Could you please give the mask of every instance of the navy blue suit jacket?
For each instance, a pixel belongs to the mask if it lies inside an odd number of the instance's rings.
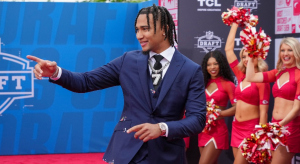
[[[88,72],[82,73],[75,73],[62,69],[62,75],[60,79],[52,82],[60,85],[69,90],[82,93],[106,88],[119,85],[122,87],[124,98],[124,106],[120,120],[115,128],[103,159],[107,161],[114,161],[115,164],[128,164],[142,145],[143,141],[133,138],[134,133],[128,134],[123,131],[136,125],[144,123],[154,123],[165,122],[168,126],[169,132],[167,137],[161,137],[148,141],[148,158],[151,164],[169,164],[174,163],[178,164],[185,163],[185,155],[184,142],[182,138],[200,133],[203,129],[205,125],[206,107],[205,89],[201,67],[183,55],[176,49],[174,55],[167,71],[164,77],[159,96],[156,105],[152,105],[150,96],[152,95],[148,82],[149,73],[148,64],[149,55],[145,55],[140,51],[134,51],[128,52],[103,66]],[[186,111],[186,118],[182,120],[185,109]],[[127,118],[122,120],[122,117]]]

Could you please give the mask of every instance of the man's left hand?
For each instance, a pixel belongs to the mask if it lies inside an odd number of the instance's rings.
[[[138,138],[144,142],[146,142],[152,139],[158,138],[161,134],[161,131],[158,124],[157,124],[143,123],[145,124],[141,124],[134,126],[127,130],[127,133],[136,132],[134,135],[134,136],[136,139]]]

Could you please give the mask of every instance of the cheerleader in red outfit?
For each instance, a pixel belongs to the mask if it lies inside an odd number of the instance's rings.
[[[234,80],[230,70],[229,64],[227,63],[224,55],[219,51],[213,51],[206,54],[203,59],[202,65],[204,80],[206,87],[205,94],[206,92],[206,98],[209,103],[214,98],[214,104],[218,106],[222,110],[218,113],[220,114],[218,118],[215,122],[215,126],[212,126],[210,131],[206,132],[203,132],[198,135],[198,144],[201,156],[199,162],[199,164],[217,163],[217,160],[222,150],[229,148],[228,130],[225,121],[222,117],[233,116],[235,112],[235,95],[234,97],[235,86],[233,82]],[[233,107],[226,109],[227,104],[229,99]]]
[[[280,145],[272,150],[274,150],[272,164],[290,163],[292,158],[296,153],[300,153],[300,97],[300,44],[298,40],[294,38],[289,37],[283,39],[280,44],[278,60],[277,64],[276,69],[267,72],[261,73],[255,73],[252,60],[248,64],[248,68],[252,68],[247,70],[247,80],[255,82],[262,82],[267,83],[276,82],[273,86],[272,92],[275,99],[274,101],[274,105],[272,122],[278,122],[282,126],[287,126],[290,134],[287,138],[287,145],[285,146]]]
[[[238,81],[238,85],[235,91],[235,96],[237,100],[236,105],[236,111],[232,126],[231,145],[233,150],[233,154],[235,159],[234,163],[238,164],[247,163],[246,159],[242,156],[241,150],[239,149],[244,138],[249,137],[253,131],[256,125],[260,123],[267,123],[267,117],[270,93],[270,85],[267,83],[257,83],[249,82],[245,79],[245,75],[248,59],[249,59],[248,54],[243,48],[240,53],[240,57],[241,61],[239,63],[236,56],[234,53],[234,47],[235,37],[238,26],[236,23],[232,23],[230,31],[227,40],[225,48],[226,56],[232,70],[236,76]],[[260,59],[255,59],[254,64],[255,72],[262,72],[267,71],[268,67],[264,60]]]

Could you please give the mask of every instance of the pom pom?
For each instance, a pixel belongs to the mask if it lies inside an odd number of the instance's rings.
[[[285,126],[281,126],[277,123],[267,123],[269,124],[262,125],[257,127],[257,133],[261,134],[265,134],[264,133],[268,136],[272,143],[274,147],[277,147],[280,143],[280,145],[285,146],[287,142],[287,136],[290,135],[289,131],[286,129],[289,127]]]
[[[271,144],[275,147],[279,144],[285,146],[286,144],[286,138],[289,134],[287,127],[283,127],[281,126],[277,123],[268,123],[266,124],[256,125],[255,128],[254,133],[249,137],[244,139],[244,140],[241,147],[242,154],[246,159],[249,162],[262,164],[265,163],[270,163],[272,158],[270,150]]]
[[[221,110],[220,111],[219,106],[215,105],[214,100],[213,98],[210,102],[207,102],[207,106],[206,110],[207,108],[206,119],[206,124],[203,130],[203,132],[207,133],[208,132],[211,130],[212,126],[215,126],[216,125],[215,121],[219,115],[219,113]]]
[[[242,152],[242,154],[246,159],[249,162],[261,164],[270,163],[271,161],[271,153],[269,144],[266,142],[266,138],[260,138],[255,134],[251,134],[251,136],[247,138],[245,138],[240,148]]]
[[[239,24],[240,27],[251,26],[256,26],[258,22],[258,18],[256,15],[250,14],[250,9],[237,8],[235,6],[231,8],[233,9],[227,9],[228,12],[223,12],[221,15],[223,23],[229,26],[231,26],[232,23],[236,23]]]
[[[255,27],[258,23],[258,16],[256,15],[250,14],[244,22],[244,23],[246,27],[249,26]]]
[[[262,29],[259,30],[259,32],[256,32],[256,28],[255,27],[247,26],[245,29],[240,32],[240,37],[241,41],[244,46],[245,51],[248,52],[248,53],[251,58],[254,57],[259,57],[263,59],[266,59],[266,57],[269,51],[271,39],[270,36],[266,35]]]
[[[230,10],[231,9],[227,9],[228,12],[223,12],[221,15],[222,19],[224,23],[225,24],[229,26],[234,22],[238,24],[239,24],[241,20],[240,19],[241,15],[239,14],[241,14],[240,9],[236,8],[238,7],[234,7]]]

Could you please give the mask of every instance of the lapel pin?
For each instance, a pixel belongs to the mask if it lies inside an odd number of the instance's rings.
[[[150,89],[151,93],[154,94],[155,94],[155,90],[154,89]]]

